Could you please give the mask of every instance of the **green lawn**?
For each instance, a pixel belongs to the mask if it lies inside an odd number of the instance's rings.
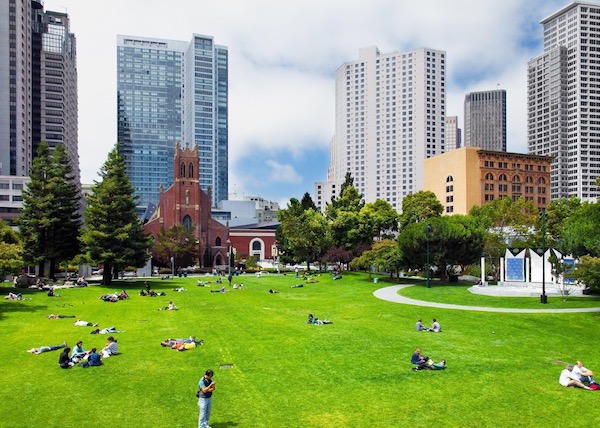
[[[289,286],[302,282],[291,275],[242,276],[234,279],[245,284],[243,288],[226,293],[210,293],[210,288],[196,287],[197,276],[167,281],[151,280],[153,288],[167,292],[167,297],[138,297],[143,281],[128,280],[112,289],[126,288],[133,297],[117,303],[102,302],[97,298],[109,288],[96,286],[59,291],[61,298],[49,298],[43,293],[29,293],[30,301],[0,301],[0,357],[5,365],[0,392],[3,404],[1,427],[47,426],[192,427],[197,423],[198,410],[195,394],[198,379],[208,367],[214,369],[217,386],[213,401],[212,427],[395,427],[416,426],[439,427],[563,427],[592,425],[598,414],[599,393],[564,388],[557,384],[563,361],[583,360],[586,366],[600,373],[598,313],[562,314],[514,314],[473,312],[410,306],[377,300],[372,292],[389,284],[381,280],[378,285],[366,280],[366,275],[347,273],[342,280],[332,281],[328,275],[318,276],[319,282],[295,289]],[[91,327],[74,327],[72,319],[47,320],[49,313],[62,313],[127,331],[117,335],[121,354],[107,359],[103,367],[60,369],[57,364],[60,350],[33,356],[25,351],[31,347],[83,340],[86,349],[104,346],[106,335],[90,335]],[[401,291],[407,296],[453,303],[502,305],[509,307],[539,306],[539,298],[499,300],[478,295],[473,301],[464,287],[417,287]],[[411,372],[410,355],[417,346],[434,359],[447,359],[448,369],[440,372]],[[206,341],[204,346],[183,353],[159,346],[162,339],[193,335]],[[436,316],[445,330],[440,334],[413,331],[418,317],[427,322]],[[316,326],[304,324],[308,313],[334,321],[334,325]],[[173,299],[180,311],[156,311]],[[183,285],[189,290],[178,294],[170,289]],[[10,289],[6,282],[0,294],[7,294]],[[234,364],[232,369],[219,369],[224,364]],[[279,290],[279,294],[268,294],[270,288]]]

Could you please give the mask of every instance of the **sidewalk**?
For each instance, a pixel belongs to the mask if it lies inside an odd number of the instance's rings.
[[[376,298],[396,303],[418,306],[432,307],[446,309],[464,310],[490,312],[523,313],[559,313],[600,312],[600,307],[594,308],[580,308],[558,309],[526,309],[498,308],[475,306],[468,306],[433,302],[417,300],[404,297],[398,294],[397,291],[403,288],[414,286],[411,284],[405,284],[386,287],[376,290],[373,294]]]

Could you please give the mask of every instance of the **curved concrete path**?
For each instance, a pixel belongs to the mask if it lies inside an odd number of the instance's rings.
[[[529,309],[507,308],[498,308],[474,306],[468,306],[424,301],[407,298],[402,296],[397,293],[400,289],[412,286],[414,284],[406,284],[402,285],[396,285],[383,288],[377,290],[372,294],[377,298],[392,302],[410,305],[432,307],[446,309],[492,312],[523,313],[567,313],[590,312],[600,312],[600,307],[594,308],[580,308],[558,309]]]

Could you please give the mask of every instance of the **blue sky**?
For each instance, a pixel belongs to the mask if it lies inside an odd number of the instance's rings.
[[[78,46],[79,104],[79,150],[82,180],[91,184],[116,141],[116,35],[121,34],[189,41],[194,33],[212,35],[216,43],[228,46],[230,58],[229,80],[230,84],[230,191],[242,195],[256,195],[285,204],[292,197],[300,198],[307,191],[312,193],[314,182],[326,179],[330,141],[334,132],[335,99],[335,70],[345,62],[357,59],[359,48],[376,45],[383,52],[425,47],[446,50],[448,63],[447,114],[458,116],[462,127],[463,103],[466,92],[500,88],[507,90],[508,151],[526,152],[526,61],[541,53],[542,28],[538,21],[570,3],[556,0],[432,0],[421,2],[410,0],[211,0],[107,0],[91,3],[78,0],[45,0],[45,9],[69,12],[72,31],[76,34]]]

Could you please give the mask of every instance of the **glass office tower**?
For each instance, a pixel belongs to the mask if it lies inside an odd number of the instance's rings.
[[[214,46],[212,37],[194,35],[190,43],[177,41],[125,36],[118,36],[117,51],[117,65],[118,143],[125,159],[126,171],[136,191],[140,208],[157,203],[161,184],[166,188],[173,183],[173,155],[176,142],[198,146],[200,167],[200,185],[203,190],[211,191],[213,206],[221,199],[227,199],[228,188],[227,65],[227,48]]]

